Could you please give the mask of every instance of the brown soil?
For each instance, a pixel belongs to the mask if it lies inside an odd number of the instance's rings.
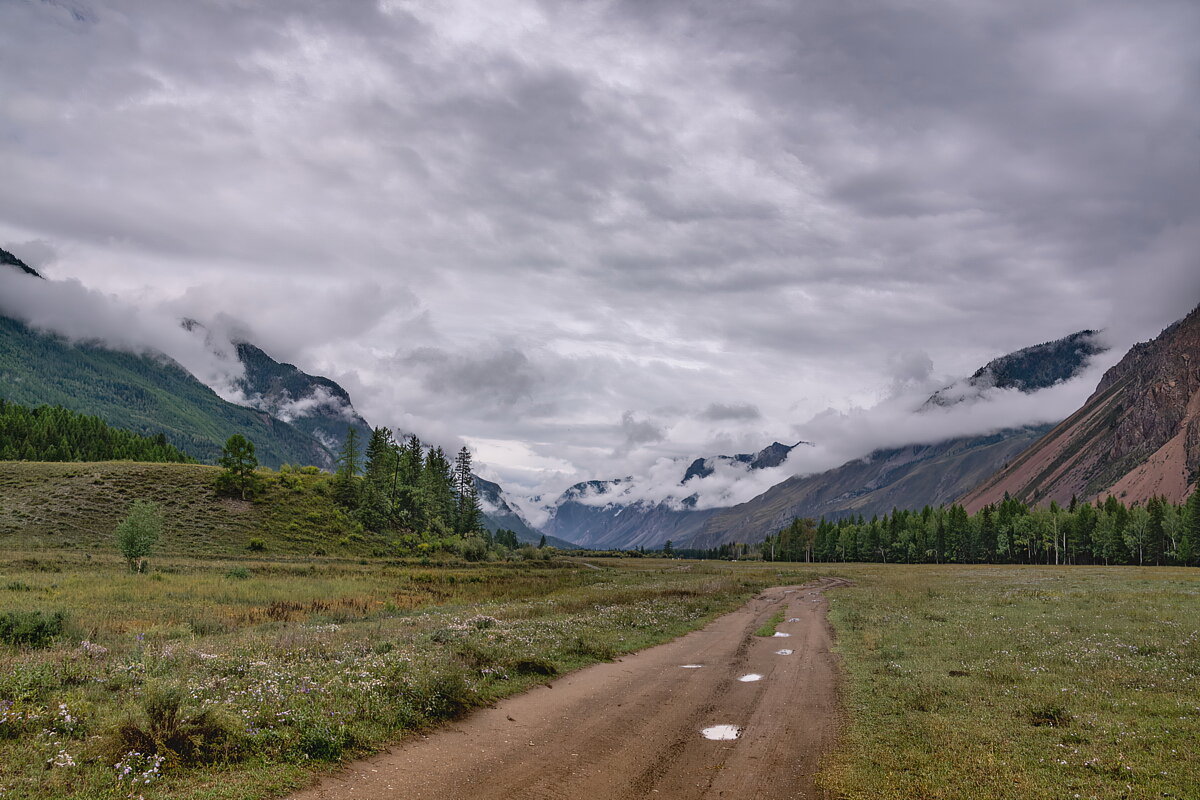
[[[348,766],[343,772],[293,796],[292,800],[459,800],[581,800],[729,798],[764,800],[824,797],[813,781],[820,759],[834,740],[837,718],[837,670],[822,590],[846,584],[838,579],[824,579],[814,585],[769,589],[741,608],[682,638],[615,661],[587,668],[473,714],[433,734],[410,740],[383,754]],[[782,622],[777,628],[790,637],[758,638],[752,632],[780,609],[797,622]],[[736,741],[709,741],[700,732],[712,725],[736,725],[743,731]],[[738,682],[747,672],[764,676],[759,682]],[[683,669],[685,664],[702,664],[702,669]],[[786,647],[792,655],[775,654]]]

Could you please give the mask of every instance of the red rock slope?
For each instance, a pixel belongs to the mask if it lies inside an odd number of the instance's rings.
[[[1195,485],[1200,467],[1200,306],[1150,342],[1135,345],[1117,365],[1110,369],[1082,408],[1043,437],[1008,466],[965,495],[961,501],[971,512],[1002,499],[1005,493],[1031,504],[1068,503],[1073,495],[1082,500],[1114,494],[1127,503],[1143,502],[1153,495],[1164,495],[1173,502],[1182,503]]]

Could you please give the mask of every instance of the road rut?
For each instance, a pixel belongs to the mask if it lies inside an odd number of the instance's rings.
[[[615,800],[719,798],[774,800],[823,797],[813,781],[821,756],[834,741],[837,717],[836,668],[822,590],[846,584],[838,579],[825,579],[810,585],[768,589],[739,609],[677,640],[576,672],[472,714],[429,735],[411,739],[380,755],[355,763],[291,798],[295,800]],[[714,725],[736,725],[742,732],[737,740],[713,741],[702,737],[701,730]],[[754,630],[781,609],[787,617],[777,628],[788,637],[754,637]],[[745,682],[738,679],[752,672],[763,677]]]

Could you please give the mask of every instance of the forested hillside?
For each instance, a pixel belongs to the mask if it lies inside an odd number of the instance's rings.
[[[73,344],[58,337],[37,332],[17,320],[0,316],[0,397],[25,406],[55,405],[103,419],[106,423],[151,437],[162,433],[172,445],[202,461],[214,462],[224,441],[238,432],[255,442],[261,462],[274,468],[284,463],[328,465],[333,462],[330,453],[311,437],[293,427],[262,412],[228,403],[174,362],[161,357],[138,355],[86,344]]]
[[[150,438],[112,427],[97,417],[79,414],[61,407],[49,406],[30,408],[0,399],[0,460],[68,462],[125,460],[148,462],[192,462],[192,458],[169,443],[161,432]]]

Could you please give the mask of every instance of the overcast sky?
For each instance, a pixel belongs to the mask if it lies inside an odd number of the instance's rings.
[[[0,0],[0,243],[54,277],[174,315],[188,314],[250,338],[276,357],[343,382],[366,418],[452,445],[461,437],[476,447],[486,475],[531,491],[554,491],[576,480],[648,471],[656,459],[746,451],[822,429],[820,420],[937,387],[1002,353],[1087,328],[1105,328],[1118,348],[1153,335],[1200,301],[1200,13],[1196,0],[761,1],[475,2]]]

